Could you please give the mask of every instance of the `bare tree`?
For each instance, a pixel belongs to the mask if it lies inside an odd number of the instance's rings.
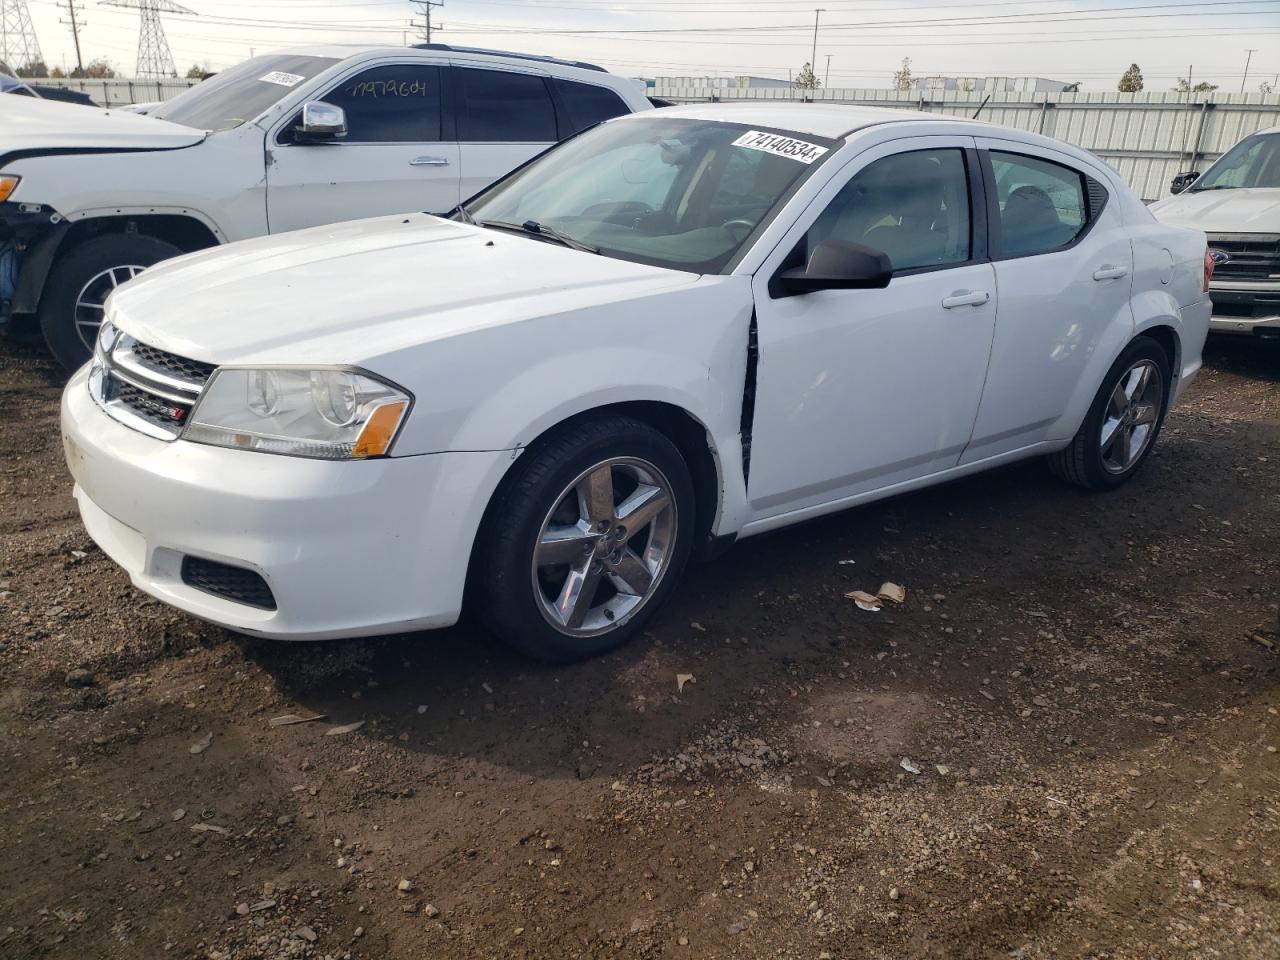
[[[912,88],[913,84],[913,79],[910,66],[911,62],[910,57],[904,57],[900,69],[893,74],[893,88],[899,90],[908,90]]]
[[[1139,66],[1135,63],[1128,68],[1119,81],[1118,90],[1121,92],[1138,92],[1143,90],[1144,86],[1144,80]]]
[[[1175,91],[1181,93],[1193,92],[1197,93],[1204,92],[1210,92],[1218,89],[1218,85],[1205,82],[1199,82],[1192,87],[1188,78],[1179,78],[1174,88]]]
[[[801,69],[794,83],[795,88],[814,90],[821,86],[821,81],[816,76],[811,63],[806,62]]]

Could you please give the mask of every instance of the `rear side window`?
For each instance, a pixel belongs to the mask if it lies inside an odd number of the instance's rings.
[[[557,141],[555,109],[546,83],[541,76],[510,72],[462,68],[454,68],[458,94],[457,133],[460,142],[553,142]]]
[[[576,133],[595,124],[631,112],[624,101],[614,92],[604,87],[553,78],[553,83],[562,105],[567,113],[568,133]]]
[[[989,156],[996,186],[998,224],[996,234],[995,252],[998,257],[1019,257],[1051,252],[1068,246],[1084,231],[1089,219],[1084,175],[1072,168],[1030,156],[992,151]]]
[[[375,67],[350,78],[321,98],[326,102],[342,108],[346,115],[348,131],[345,141],[353,143],[406,142],[432,142],[440,140],[441,101],[439,68],[432,66],[402,64]]]

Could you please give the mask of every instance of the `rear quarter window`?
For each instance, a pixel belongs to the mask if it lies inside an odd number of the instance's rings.
[[[574,134],[597,123],[631,112],[625,102],[613,91],[605,87],[554,78],[552,82],[566,116],[567,125],[566,135]]]

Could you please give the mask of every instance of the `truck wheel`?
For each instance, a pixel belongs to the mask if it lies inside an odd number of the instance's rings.
[[[114,233],[93,238],[77,245],[62,254],[51,269],[39,310],[40,326],[46,342],[55,359],[68,371],[78,368],[90,358],[99,327],[103,321],[105,300],[111,291],[154,264],[181,254],[180,248],[161,240],[140,234]]]
[[[692,542],[694,501],[692,482],[682,455],[667,437],[645,424],[625,416],[605,415],[579,420],[520,458],[490,506],[471,572],[476,612],[500,639],[542,661],[564,663],[605,653],[632,638],[670,595],[688,559]]]

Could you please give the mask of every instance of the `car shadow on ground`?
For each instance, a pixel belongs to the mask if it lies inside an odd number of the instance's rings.
[[[1151,701],[1148,715],[1166,712],[1188,683],[1196,685],[1202,702],[1209,687],[1223,703],[1257,681],[1272,687],[1280,678],[1261,650],[1243,649],[1239,664],[1225,661],[1220,646],[1246,627],[1214,613],[1216,584],[1169,583],[1160,559],[1190,549],[1212,551],[1225,524],[1241,530],[1270,506],[1246,484],[1210,518],[1195,508],[1207,481],[1184,483],[1183,473],[1210,464],[1229,470],[1239,437],[1230,432],[1192,438],[1174,421],[1145,472],[1127,488],[1101,496],[1060,485],[1034,460],[742,542],[719,561],[691,566],[673,600],[640,640],[609,656],[573,666],[547,668],[507,651],[471,623],[436,633],[305,646],[243,640],[245,653],[272,676],[285,697],[338,723],[368,719],[363,737],[402,731],[406,747],[429,754],[469,757],[541,777],[570,778],[628,771],[675,753],[719,724],[742,721],[736,729],[754,730],[767,717],[771,726],[795,729],[815,708],[801,688],[824,682],[875,705],[866,725],[891,724],[907,704],[958,696],[974,719],[977,741],[997,733],[1017,739],[1023,756],[1061,762],[1061,745],[1018,723],[1032,695],[1009,689],[990,702],[979,689],[1021,664],[1024,680],[1038,671],[1036,689],[1074,688],[1073,659],[1094,664],[1086,676],[1113,689],[1075,696],[1074,709],[1113,751],[1123,752],[1154,739],[1161,731],[1125,720],[1125,697]],[[853,589],[875,590],[886,579],[907,585],[907,603],[875,615],[862,612],[843,595]],[[1106,674],[1111,671],[1138,678],[1128,694]],[[677,690],[677,673],[695,677],[683,692]]]

